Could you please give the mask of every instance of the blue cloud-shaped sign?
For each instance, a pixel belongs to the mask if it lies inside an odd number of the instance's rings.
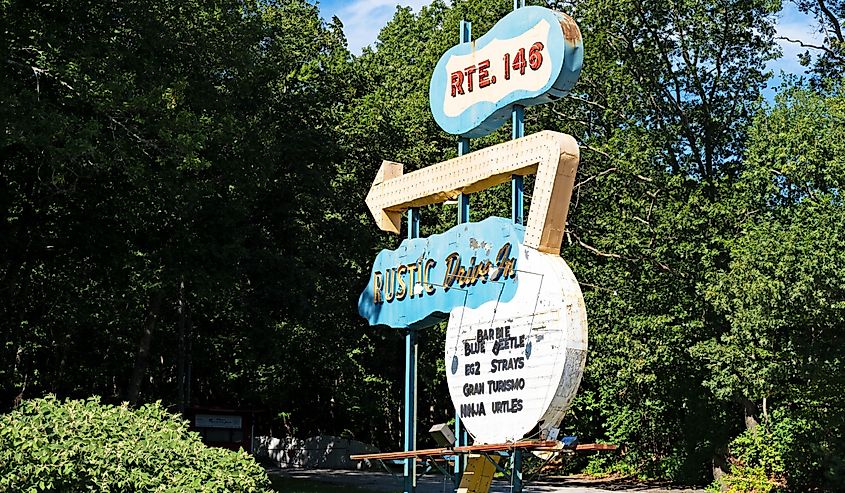
[[[438,124],[448,133],[474,138],[483,136],[493,131],[509,119],[513,105],[529,106],[553,101],[566,95],[578,79],[583,61],[583,42],[577,24],[567,15],[540,7],[523,7],[502,18],[488,33],[475,41],[456,45],[443,55],[435,68],[430,84],[430,104],[433,115]]]
[[[396,250],[381,250],[374,263],[367,286],[359,297],[359,313],[373,325],[383,325],[396,328],[417,328],[428,327],[447,317],[452,309],[458,307],[476,308],[489,301],[506,302],[513,298],[518,286],[517,263],[526,228],[505,218],[491,217],[480,222],[461,224],[444,233],[416,239],[404,240]]]

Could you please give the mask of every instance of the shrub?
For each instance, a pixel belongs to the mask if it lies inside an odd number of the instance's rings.
[[[765,421],[754,430],[747,430],[732,441],[730,448],[731,473],[722,479],[731,492],[749,492],[762,493],[786,491],[842,491],[842,486],[845,482],[845,448],[841,433],[841,418],[832,415],[822,406],[805,405],[801,406],[796,405],[789,408],[779,408],[772,413],[770,420]]]
[[[246,492],[269,491],[269,482],[265,472],[248,454],[204,446],[197,433],[187,431],[187,422],[168,412],[158,403],[146,405],[138,409],[122,406],[102,405],[98,399],[58,401],[53,395],[40,399],[26,401],[17,409],[0,417],[0,491],[32,492],[45,491],[78,492],[84,491],[157,492],[183,491],[220,492]]]
[[[740,464],[735,464],[730,474],[723,477],[722,480],[729,493],[774,493],[783,491],[782,484],[771,479],[763,466],[747,466]]]

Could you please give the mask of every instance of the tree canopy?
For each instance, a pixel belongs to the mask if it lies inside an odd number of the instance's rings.
[[[402,7],[360,57],[348,53],[340,19],[323,20],[318,7],[304,0],[197,2],[3,0],[0,4],[0,273],[0,402],[5,411],[43,394],[140,404],[161,400],[176,410],[207,403],[265,409],[274,434],[343,434],[392,450],[401,444],[403,348],[399,331],[366,327],[354,306],[376,252],[397,242],[376,230],[363,201],[382,158],[417,169],[456,155],[455,139],[439,130],[428,109],[428,79],[439,56],[457,42],[459,21],[470,20],[476,38],[512,9],[511,2],[494,0],[434,1],[417,12]],[[583,151],[562,254],[582,284],[590,328],[588,367],[575,405],[563,423],[567,433],[622,444],[624,453],[576,466],[700,484],[725,473],[769,488],[834,489],[845,480],[843,337],[842,175],[845,168],[845,89],[842,29],[845,1],[794,2],[798,10],[815,16],[824,41],[801,58],[809,72],[786,78],[772,102],[761,95],[771,76],[766,64],[779,55],[775,25],[782,3],[762,0],[571,0],[533,3],[561,10],[575,17],[584,35],[586,59],[580,80],[570,97],[526,111],[526,133],[553,129],[574,135]],[[419,422],[445,422],[453,416],[442,365],[443,326],[421,333]],[[471,196],[472,219],[509,214],[509,189],[497,188]],[[444,204],[423,209],[423,234],[443,231],[455,223],[455,208]],[[471,144],[474,150],[510,138],[507,126]]]

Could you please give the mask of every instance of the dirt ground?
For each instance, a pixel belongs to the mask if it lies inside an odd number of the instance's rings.
[[[602,480],[578,476],[562,476],[558,477],[548,477],[526,484],[522,490],[526,492],[549,493],[555,492],[576,493],[632,492],[641,493],[704,493],[703,489],[678,488],[652,484],[644,484],[621,480]],[[394,475],[384,472],[316,469],[318,470],[286,469],[271,469],[267,473],[287,478],[317,482],[377,492],[401,492],[403,487],[402,474]],[[451,481],[441,476],[429,475],[418,478],[417,493],[449,493],[454,489]],[[511,493],[511,487],[505,480],[494,480],[491,493]]]

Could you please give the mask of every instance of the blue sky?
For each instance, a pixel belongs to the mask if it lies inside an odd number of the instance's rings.
[[[341,19],[350,49],[355,54],[360,54],[363,48],[374,43],[380,30],[392,17],[397,5],[410,6],[417,12],[422,5],[430,4],[430,0],[312,0],[319,4],[321,14],[326,20],[335,15]],[[781,13],[778,25],[778,35],[818,43],[820,35],[816,33],[815,24],[812,19],[801,14],[790,4],[785,1],[785,10]],[[784,54],[780,59],[770,63],[769,68],[775,72],[775,78],[769,83],[770,87],[776,86],[780,81],[778,74],[782,71],[788,74],[802,74],[804,69],[798,64],[797,55],[805,50],[794,44],[784,41],[778,41]],[[511,0],[502,0],[511,4]],[[768,98],[772,97],[769,90]]]
[[[421,6],[430,4],[432,0],[407,0],[403,1],[389,0],[310,0],[319,5],[321,14],[324,19],[330,19],[335,15],[341,19],[348,42],[350,51],[355,54],[360,54],[363,47],[370,45],[376,40],[379,31],[393,16],[397,5],[410,6],[417,12]]]

